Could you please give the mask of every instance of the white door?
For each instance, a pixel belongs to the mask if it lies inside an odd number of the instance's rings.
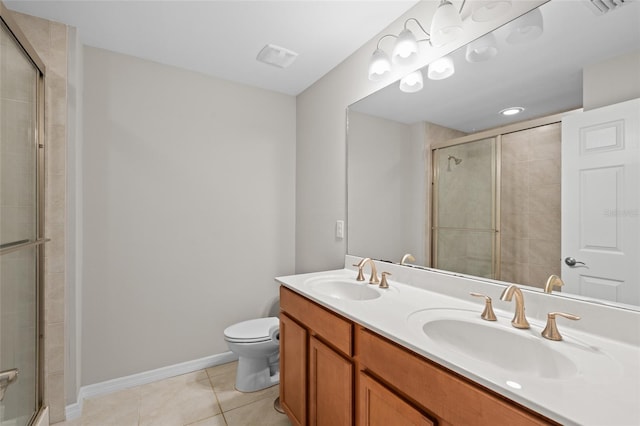
[[[565,284],[564,292],[635,305],[640,305],[640,213],[639,209],[640,187],[640,98],[588,111],[570,114],[562,118],[562,277]]]

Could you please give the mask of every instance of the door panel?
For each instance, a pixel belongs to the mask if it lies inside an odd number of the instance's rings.
[[[640,99],[583,112],[571,114],[562,119],[562,258],[573,257],[579,262],[572,266],[562,261],[562,278],[565,283],[567,292],[602,299],[636,305],[640,304],[640,225],[639,203],[640,163]]]

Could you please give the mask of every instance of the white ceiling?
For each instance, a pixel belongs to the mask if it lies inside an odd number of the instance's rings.
[[[84,44],[200,72],[228,80],[292,95],[299,94],[345,59],[406,11],[416,4],[418,0],[330,0],[186,1],[106,1],[10,0],[4,2],[9,9],[77,27]],[[256,55],[267,44],[275,44],[300,54],[290,68],[282,69],[256,61]]]

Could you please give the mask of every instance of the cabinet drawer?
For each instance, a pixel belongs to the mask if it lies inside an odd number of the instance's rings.
[[[415,401],[425,409],[446,423],[465,425],[486,425],[507,424],[511,426],[522,425],[540,425],[555,424],[524,409],[516,406],[511,402],[462,378],[415,354],[383,338],[377,336],[365,329],[356,327],[356,356],[362,368],[379,377],[409,399]]]
[[[348,356],[352,356],[352,323],[286,288],[282,286],[280,288],[280,308],[298,321],[305,325],[310,330],[311,334],[319,336],[336,348]]]

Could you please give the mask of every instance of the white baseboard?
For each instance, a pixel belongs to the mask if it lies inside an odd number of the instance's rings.
[[[237,360],[237,355],[229,351],[203,358],[173,365],[131,375],[81,387],[78,393],[77,402],[66,406],[65,414],[67,420],[72,420],[81,416],[83,399],[90,398],[107,394],[117,391],[192,372],[223,364]]]

